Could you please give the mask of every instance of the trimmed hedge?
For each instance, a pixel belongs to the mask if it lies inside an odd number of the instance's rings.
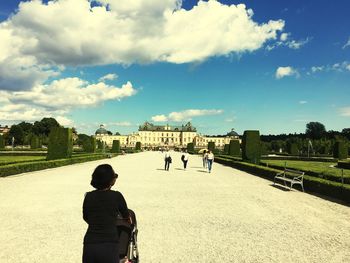
[[[312,192],[325,195],[334,198],[350,203],[350,185],[346,184],[342,185],[341,183],[335,182],[320,178],[313,177],[308,175],[304,175],[304,189],[308,192]],[[228,158],[216,157],[215,162],[232,167],[269,180],[274,181],[274,175],[284,169],[276,169],[253,164],[244,162],[240,162],[229,159]]]
[[[261,148],[260,135],[258,130],[246,130],[243,135],[242,142],[242,158],[247,161],[253,163],[258,163],[260,162],[261,154]]]
[[[215,142],[208,142],[208,150],[212,152],[216,151],[215,150]]]
[[[137,151],[141,151],[141,142],[136,142],[136,144],[135,148]]]
[[[95,153],[96,151],[96,141],[95,137],[91,136],[89,137],[87,137],[82,143],[82,147],[84,152],[89,153]]]
[[[296,143],[288,142],[287,143],[287,152],[292,155],[297,156],[299,155],[299,152],[298,147]]]
[[[63,166],[73,164],[102,159],[109,157],[105,154],[96,154],[94,155],[80,157],[76,157],[65,159],[60,159],[48,161],[26,162],[25,163],[13,164],[5,165],[0,167],[0,177],[2,177],[17,174],[41,170]]]
[[[0,151],[0,156],[29,156],[27,155],[34,156],[46,156],[47,154],[47,152],[43,151],[37,151],[33,152],[27,151],[23,152],[19,152],[13,151],[15,152],[9,151]]]
[[[72,156],[73,148],[72,130],[69,128],[56,127],[51,130],[49,137],[49,143],[48,147],[47,160],[51,160],[62,159],[70,158]]]
[[[112,153],[119,153],[121,152],[120,145],[120,140],[113,140],[113,142],[111,150]]]
[[[338,168],[349,169],[350,169],[350,161],[338,161],[338,165],[337,163]]]
[[[1,136],[0,134],[0,149],[4,149],[5,147],[5,141],[2,134]]]
[[[345,142],[343,141],[337,141],[334,146],[334,149],[333,154],[334,158],[338,158],[339,160],[346,159],[347,159],[348,155],[348,148]]]
[[[230,145],[229,144],[225,144],[224,147],[224,152],[222,152],[226,155],[229,154],[229,149]]]
[[[31,137],[30,144],[30,148],[32,149],[36,149],[41,148],[41,145],[39,137],[36,135],[32,135]]]
[[[228,154],[232,156],[239,156],[241,153],[240,148],[240,144],[239,140],[230,140],[229,148],[229,152]]]
[[[188,143],[187,146],[187,152],[193,154],[195,151],[194,147],[194,143]]]

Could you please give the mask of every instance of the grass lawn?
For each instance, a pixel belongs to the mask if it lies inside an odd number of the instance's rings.
[[[284,167],[286,162],[286,167],[295,169],[299,170],[316,172],[316,173],[334,176],[337,177],[341,177],[341,169],[337,168],[331,167],[337,165],[337,163],[327,162],[322,162],[302,161],[280,160],[263,160],[262,163]],[[344,177],[350,178],[350,170],[344,169]]]
[[[46,156],[0,156],[0,165],[8,164],[12,163],[34,161],[41,160],[45,160],[46,158]]]

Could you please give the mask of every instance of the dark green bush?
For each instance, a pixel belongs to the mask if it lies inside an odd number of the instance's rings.
[[[113,140],[113,142],[111,152],[114,153],[119,153],[121,152],[120,147],[120,140]]]
[[[240,145],[239,140],[230,140],[229,149],[229,155],[234,156],[239,156],[241,154],[240,149]]]
[[[47,160],[52,160],[70,158],[72,155],[73,147],[72,130],[69,128],[56,127],[51,130],[49,137],[49,143],[48,147]]]
[[[95,154],[91,155],[81,156],[65,159],[60,159],[48,161],[37,161],[13,164],[6,165],[2,166],[0,166],[0,177],[29,172],[46,169],[51,168],[68,165],[72,164],[79,163],[96,160],[107,158],[107,154]],[[112,155],[115,156],[117,155]]]
[[[5,147],[5,141],[2,134],[1,136],[0,134],[0,149],[4,149]]]
[[[229,147],[230,145],[229,144],[225,144],[224,147],[224,151],[222,152],[226,155],[230,154],[229,153]]]
[[[141,142],[136,142],[136,144],[135,148],[137,151],[141,151]]]
[[[259,131],[257,130],[248,130],[244,132],[242,140],[242,155],[243,159],[249,162],[255,163],[259,163],[260,162],[261,154],[261,145]]]
[[[334,149],[333,154],[334,158],[338,158],[339,160],[344,159],[346,159],[348,156],[348,148],[345,142],[343,141],[337,141],[334,145]]]
[[[292,142],[287,142],[287,151],[290,155],[294,155],[295,156],[299,155],[298,145],[296,143]]]
[[[215,142],[208,142],[208,147],[207,145],[208,150],[209,150],[213,152],[215,151]]]
[[[82,143],[83,151],[87,153],[92,153],[96,152],[96,141],[95,137],[91,136],[88,137],[83,139]]]
[[[338,161],[338,166],[337,164],[338,168],[349,169],[350,169],[350,161]]]
[[[41,145],[39,137],[36,135],[32,135],[31,137],[30,144],[30,148],[32,149],[36,149],[41,148]]]
[[[194,147],[194,143],[188,143],[187,146],[187,152],[193,154],[195,151]]]

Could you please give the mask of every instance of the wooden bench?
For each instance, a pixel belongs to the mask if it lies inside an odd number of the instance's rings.
[[[285,170],[279,173],[278,172],[274,178],[274,186],[276,182],[276,179],[282,180],[283,181],[285,186],[287,187],[286,182],[289,182],[290,184],[290,188],[291,190],[294,184],[300,184],[302,188],[303,192],[304,192],[303,181],[304,172],[290,169],[285,169]]]

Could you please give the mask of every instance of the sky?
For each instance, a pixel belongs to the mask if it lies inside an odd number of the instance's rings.
[[[9,125],[23,121],[32,122],[48,117],[54,117],[64,126],[77,128],[79,133],[93,134],[102,123],[109,131],[125,134],[137,131],[139,125],[147,121],[157,124],[181,125],[191,121],[201,134],[225,134],[233,128],[241,135],[245,130],[256,129],[262,134],[305,133],[306,123],[314,121],[323,123],[327,130],[340,130],[350,127],[350,19],[348,15],[350,0],[329,1],[299,0],[289,1],[271,0],[259,1],[211,0],[207,1],[179,0],[80,0],[32,1],[0,0],[0,125]]]

